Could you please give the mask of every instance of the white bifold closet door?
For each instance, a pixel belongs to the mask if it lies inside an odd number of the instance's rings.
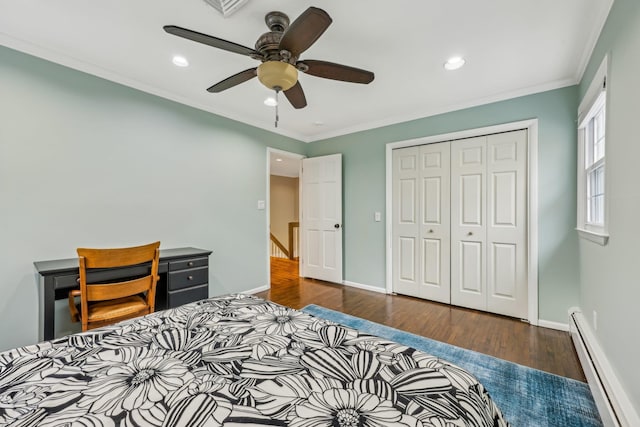
[[[486,310],[486,207],[487,203],[486,190],[486,154],[487,136],[479,137],[452,142],[451,180],[453,184],[451,194],[452,225],[451,230],[452,248],[451,273],[452,286],[451,293],[453,304],[476,309]]]
[[[393,155],[393,265],[393,287],[395,292],[471,308],[527,319],[528,309],[527,261],[527,130],[517,131],[394,150]]]
[[[450,214],[449,210],[450,180],[449,166],[450,162],[450,143],[442,143],[412,147],[393,151],[393,231],[394,257],[393,264],[394,290],[399,293],[446,303],[450,302]]]

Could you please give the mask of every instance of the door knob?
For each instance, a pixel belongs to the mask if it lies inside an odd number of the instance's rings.
[[[433,233],[433,229],[429,229],[428,231],[429,233]]]
[[[335,223],[334,228],[339,229],[340,228],[340,224],[336,224]]]
[[[470,231],[466,234],[469,236],[473,235],[474,234]]]

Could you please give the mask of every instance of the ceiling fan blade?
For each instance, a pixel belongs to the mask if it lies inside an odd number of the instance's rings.
[[[299,81],[293,86],[284,92],[285,95],[294,108],[299,109],[306,107],[307,103],[305,95],[301,85]]]
[[[314,7],[309,7],[306,11],[301,14],[293,23],[291,23],[284,33],[280,41],[279,49],[291,52],[292,56],[297,57],[311,46],[324,32],[332,22],[331,18],[324,10]]]
[[[235,53],[250,56],[261,56],[261,54],[255,50],[248,47],[244,46],[222,39],[194,31],[180,27],[171,25],[167,25],[162,28],[168,33],[174,35],[214,47]]]
[[[342,81],[356,83],[367,84],[373,81],[375,76],[372,72],[352,67],[325,61],[313,60],[305,60],[299,62],[307,66],[308,68],[305,73],[318,77]]]
[[[236,74],[229,77],[223,80],[208,88],[207,91],[213,93],[218,93],[228,89],[251,79],[257,75],[257,68],[253,67],[255,68],[248,69]]]

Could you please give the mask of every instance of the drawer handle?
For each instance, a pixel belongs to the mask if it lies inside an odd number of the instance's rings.
[[[193,276],[190,275],[186,278],[191,281],[192,279],[193,281]]]
[[[194,265],[194,262],[193,261],[189,261],[188,264],[189,268],[190,267]]]

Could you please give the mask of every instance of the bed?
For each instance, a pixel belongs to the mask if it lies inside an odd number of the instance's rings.
[[[290,426],[298,427],[479,426],[504,426],[508,424],[486,390],[472,375],[460,368],[420,351],[349,328],[249,295],[236,294],[212,298],[106,327],[0,353],[0,425],[31,426]]]

